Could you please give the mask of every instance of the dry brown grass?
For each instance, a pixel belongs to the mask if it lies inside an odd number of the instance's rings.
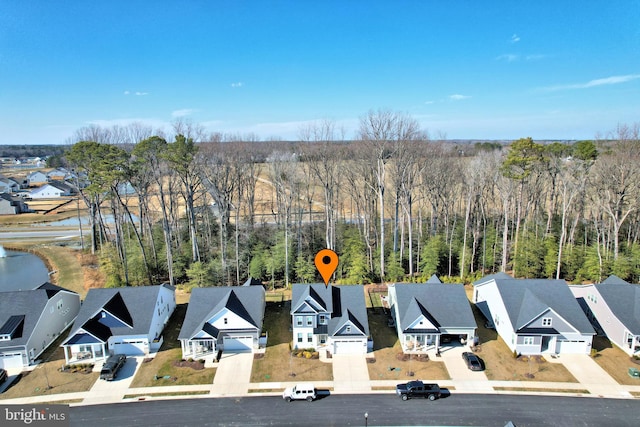
[[[69,393],[89,391],[99,376],[99,372],[85,373],[79,373],[61,372],[59,369],[65,364],[63,348],[59,347],[63,339],[67,337],[67,332],[65,331],[58,340],[56,340],[42,356],[42,360],[46,360],[46,362],[41,363],[31,371],[23,372],[22,377],[0,396],[0,399],[9,399],[22,397]]]
[[[289,304],[267,303],[263,330],[268,331],[268,342],[264,357],[255,359],[253,363],[251,378],[251,383],[268,382],[303,381],[331,381],[333,378],[332,365],[316,359],[299,358],[291,355],[290,344],[292,337],[289,327],[290,323]],[[295,376],[290,375],[295,372]]]
[[[640,379],[628,376],[628,368],[633,367],[640,369],[640,366],[631,361],[629,356],[614,344],[609,341],[606,337],[596,336],[593,341],[593,348],[598,351],[594,359],[610,376],[620,384],[627,385],[640,385]]]
[[[374,342],[374,349],[375,363],[367,363],[370,380],[400,380],[404,381],[412,379],[431,380],[444,380],[451,378],[443,362],[430,360],[425,362],[413,356],[406,361],[398,359],[398,355],[402,353],[402,349],[394,328],[387,326],[387,316],[377,309],[375,310],[369,309],[369,323]]]
[[[537,381],[560,382],[577,382],[576,378],[561,364],[547,362],[543,357],[520,357],[516,359],[505,343],[495,330],[484,328],[485,318],[473,304],[472,306],[478,327],[477,332],[480,344],[478,354],[485,362],[485,372],[489,380],[514,381]]]
[[[152,361],[142,363],[132,382],[131,387],[145,387],[173,385],[212,384],[216,369],[214,368],[196,369],[189,367],[184,367],[174,366],[174,363],[182,360],[182,355],[180,343],[177,339],[186,313],[187,303],[178,303],[174,312],[163,332],[164,341],[160,350]],[[172,378],[169,379],[161,378],[156,380],[155,376],[160,377],[168,376]]]

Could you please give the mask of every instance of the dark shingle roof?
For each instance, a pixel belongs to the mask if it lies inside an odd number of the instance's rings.
[[[210,328],[206,322],[217,313],[226,308],[239,316],[259,329],[262,329],[265,303],[265,294],[263,286],[240,286],[238,287],[228,287],[194,288],[191,293],[191,297],[178,339],[190,339],[200,331],[204,330],[213,336],[217,336],[218,331],[214,328]]]
[[[625,281],[615,276],[611,276],[600,284],[594,285],[608,306],[614,314],[633,335],[640,335],[640,285],[632,284]]]
[[[50,284],[48,287],[46,283],[35,289],[16,291],[0,292],[0,328],[8,323],[10,319],[19,317],[22,319],[21,324],[22,332],[15,330],[13,339],[9,341],[0,341],[0,348],[24,345],[32,334],[41,315],[48,301],[51,297],[51,289],[55,288],[69,292],[68,290]]]
[[[437,327],[452,328],[477,328],[476,323],[468,300],[463,285],[459,284],[442,284],[435,283],[417,284],[394,284],[400,319],[399,319],[401,330],[407,330],[412,323],[422,315]]]
[[[514,279],[507,275],[508,278],[500,278],[494,279],[508,314],[513,329],[517,331],[549,308],[553,310],[581,333],[594,333],[593,328],[565,281],[548,279]]]
[[[350,322],[361,331],[363,335],[369,336],[368,317],[364,297],[364,287],[361,285],[327,286],[323,283],[316,283],[314,284],[294,284],[292,288],[292,296],[291,315],[298,308],[306,303],[313,305],[317,304],[324,311],[331,313],[331,318],[329,321],[327,331],[328,335],[334,335],[346,324]]]
[[[151,326],[151,322],[156,309],[156,303],[161,287],[174,290],[173,286],[166,284],[161,285],[113,288],[95,288],[89,290],[83,302],[71,332],[64,344],[68,343],[81,328],[105,341],[111,336],[138,334],[148,334]],[[128,326],[108,327],[99,322],[100,314],[103,310],[116,317]]]

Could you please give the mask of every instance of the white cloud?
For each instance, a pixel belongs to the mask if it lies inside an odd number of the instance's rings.
[[[524,58],[528,61],[535,61],[543,59],[548,55],[538,54],[531,54],[529,55],[528,55]]]
[[[242,87],[245,84],[242,82],[233,82],[235,83],[231,83],[231,87],[236,88]]]
[[[130,91],[126,90],[125,92],[124,90],[124,95],[129,95],[130,93]]]
[[[424,104],[426,105],[430,105],[435,103],[435,101],[425,101]]]
[[[511,43],[516,43],[520,41],[520,37],[517,34],[513,34],[510,40]]]
[[[504,54],[499,56],[495,59],[503,61],[512,62],[516,61],[519,59],[519,55],[513,54]]]
[[[464,95],[460,94],[454,94],[449,96],[449,99],[455,101],[467,99],[471,98],[471,96]]]
[[[138,96],[145,96],[149,94],[146,92],[136,92],[135,95]]]
[[[193,109],[178,109],[180,110],[176,110],[171,113],[172,117],[183,117],[188,116],[199,110]]]
[[[591,81],[584,83],[550,86],[541,89],[551,91],[565,90],[578,89],[583,89],[600,86],[607,85],[619,84],[628,82],[633,80],[640,79],[640,74],[633,74],[631,75],[613,76],[605,78],[591,80]]]

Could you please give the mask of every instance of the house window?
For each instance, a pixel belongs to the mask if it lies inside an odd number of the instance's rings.
[[[319,324],[321,325],[325,325],[326,323],[326,315],[322,314],[320,314],[319,317]]]
[[[302,338],[302,333],[298,333],[297,336],[297,341],[298,343],[302,343],[303,337]]]
[[[352,326],[348,325],[347,324],[345,332],[346,331],[348,333],[352,332],[351,331],[351,327]]]
[[[308,343],[312,343],[313,339],[313,335],[312,333],[308,333],[307,336],[307,341]]]
[[[228,323],[228,319],[226,318],[224,318],[223,321],[226,326]]]
[[[313,326],[313,317],[311,316],[307,316],[306,321],[306,325],[309,326]]]
[[[303,322],[303,317],[301,316],[296,316],[296,326],[302,326]]]
[[[552,324],[552,318],[543,318],[542,321],[542,326],[550,327]]]
[[[60,310],[62,309],[63,305],[63,301],[62,299],[58,301],[57,304],[57,309]]]
[[[534,345],[534,337],[524,337],[523,340],[523,344],[526,345]]]
[[[325,344],[326,342],[326,335],[321,335],[320,338],[320,344]]]

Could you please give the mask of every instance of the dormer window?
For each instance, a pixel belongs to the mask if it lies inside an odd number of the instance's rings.
[[[552,318],[543,318],[542,321],[542,326],[550,327],[552,324]]]

